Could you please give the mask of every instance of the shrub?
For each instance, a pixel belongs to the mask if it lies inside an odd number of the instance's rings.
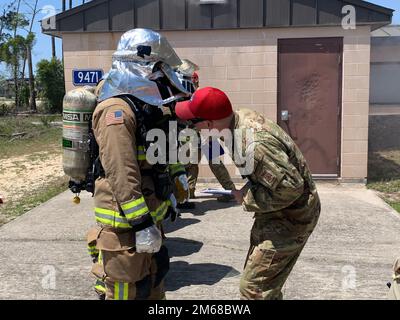
[[[46,111],[53,113],[62,113],[62,104],[63,98],[65,94],[64,79],[64,74],[62,62],[59,59],[53,58],[50,60],[41,60],[37,65],[37,78],[39,85],[43,90],[43,96],[47,101],[47,106]]]
[[[25,108],[29,106],[29,102],[30,94],[29,87],[27,84],[23,84],[20,89],[19,92],[19,101],[21,106]]]
[[[0,103],[0,116],[2,117],[7,115],[11,113],[13,108],[15,107],[11,104],[4,103]]]

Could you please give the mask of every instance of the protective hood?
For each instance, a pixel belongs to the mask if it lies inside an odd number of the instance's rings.
[[[113,60],[112,67],[108,74],[104,77],[104,84],[98,101],[100,101],[123,94],[129,94],[150,105],[160,106],[190,95],[190,93],[185,89],[172,68],[178,66],[182,63],[178,56],[165,38],[159,34],[151,30],[145,29],[135,29],[125,33],[121,38],[116,52],[113,55]],[[162,98],[155,80],[165,76],[167,77],[171,85],[177,89],[181,94],[166,100]],[[160,66],[159,71],[154,72],[155,65]]]
[[[197,65],[188,59],[182,59],[182,63],[178,68],[178,72],[187,77],[192,77],[192,76],[195,72],[199,70],[199,69],[198,65]]]

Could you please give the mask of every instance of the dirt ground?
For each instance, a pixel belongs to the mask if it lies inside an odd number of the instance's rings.
[[[1,159],[0,164],[0,196],[4,202],[3,207],[10,203],[18,203],[20,200],[32,195],[37,190],[44,186],[47,182],[52,181],[56,178],[60,178],[64,176],[62,168],[62,154],[46,151],[36,152],[28,155],[12,157],[7,159]]]

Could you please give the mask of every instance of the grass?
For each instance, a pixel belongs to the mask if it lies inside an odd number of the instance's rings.
[[[51,116],[37,116],[19,117],[13,116],[0,118],[0,159],[30,154],[37,152],[48,151],[52,153],[56,153],[61,152],[61,144],[62,128],[49,126],[51,121],[61,121],[61,116]],[[15,139],[13,139],[12,135],[17,133],[25,133],[25,135]],[[40,125],[31,124],[37,121]]]
[[[14,157],[27,156],[27,161],[36,163],[48,160],[53,155],[59,155],[62,151],[61,143],[62,131],[62,127],[54,127],[49,124],[54,121],[62,121],[61,116],[52,116],[27,116],[29,117],[14,116],[0,117],[0,160]],[[64,191],[68,188],[68,177],[49,177],[46,182],[34,190],[30,189],[26,192],[27,195],[22,198],[12,200],[8,199],[6,203],[0,206],[0,225],[5,223],[45,202]],[[17,160],[13,163],[18,167],[17,169],[19,174],[26,174],[26,163]],[[13,139],[13,133],[26,133],[17,139]],[[30,180],[28,175],[27,180]]]
[[[0,207],[0,225],[5,222],[21,215],[43,203],[49,200],[55,196],[68,189],[68,177],[63,177],[61,178],[55,178],[50,180],[39,188],[35,190],[31,190],[28,196],[20,199],[16,202],[11,201]]]
[[[391,201],[387,202],[397,211],[400,213],[400,202],[389,202]]]
[[[400,213],[400,150],[384,150],[386,151],[372,152],[369,156],[369,166],[368,170],[369,176],[369,180],[367,186],[369,188],[377,191],[384,200],[396,210]]]

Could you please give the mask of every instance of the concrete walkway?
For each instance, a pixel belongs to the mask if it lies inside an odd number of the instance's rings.
[[[392,264],[400,252],[400,217],[371,191],[357,185],[347,185],[319,184],[319,190],[322,200],[323,209],[318,227],[309,241],[285,287],[284,294],[287,299],[384,299],[387,292],[386,282],[390,281]],[[92,199],[86,194],[79,206],[73,205],[71,193],[66,192],[8,224],[0,228],[0,299],[94,299],[92,284],[93,280],[89,274],[91,261],[86,252],[85,235],[87,229],[93,224]],[[252,220],[251,215],[242,212],[240,207],[220,203],[210,198],[197,199],[197,209],[192,213],[183,213],[179,222],[167,225],[168,246],[172,257],[170,272],[167,279],[167,299],[239,299],[238,290],[240,275],[247,251]]]

